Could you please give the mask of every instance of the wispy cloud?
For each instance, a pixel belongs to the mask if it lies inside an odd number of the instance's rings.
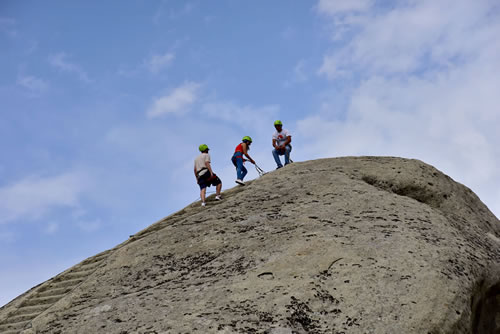
[[[200,86],[200,84],[192,82],[188,82],[174,89],[166,95],[155,99],[147,112],[147,116],[150,118],[156,118],[166,114],[183,114],[189,111],[191,106],[197,100],[198,96],[197,96]]]
[[[78,228],[84,232],[89,233],[94,232],[98,230],[102,227],[102,222],[98,219],[94,220],[88,221],[79,221],[77,224]]]
[[[496,186],[500,181],[500,149],[497,144],[500,140],[500,119],[497,112],[500,99],[494,88],[500,86],[500,59],[492,55],[500,53],[500,46],[496,41],[500,31],[500,11],[490,2],[450,1],[400,1],[396,7],[375,10],[365,14],[365,20],[354,23],[356,27],[342,43],[335,41],[336,48],[326,56],[320,71],[335,84],[342,81],[347,88],[336,96],[335,101],[325,99],[322,109],[317,115],[308,117],[298,123],[298,129],[310,152],[316,156],[333,155],[392,155],[418,158],[432,164],[491,199],[500,199],[500,192]],[[354,15],[354,11],[343,11],[343,15]],[[496,203],[494,209],[499,213],[500,207]]]
[[[357,28],[354,35],[349,35],[342,47],[336,49],[331,53],[325,56],[323,64],[319,72],[331,79],[348,76],[352,73],[363,72],[365,76],[379,73],[402,74],[406,75],[418,71],[435,70],[430,65],[443,67],[456,65],[478,55],[476,51],[487,43],[493,43],[494,34],[498,28],[498,24],[491,18],[499,16],[490,13],[491,6],[484,2],[456,1],[447,0],[441,1],[431,1],[426,0],[417,2],[409,1],[399,3],[399,6],[390,9],[383,13],[375,12],[366,15],[364,20],[350,23]],[[465,42],[462,36],[468,36]],[[473,32],[473,36],[468,35]]]
[[[170,52],[165,52],[167,53],[158,55],[154,55],[149,59],[145,62],[146,66],[151,73],[156,74],[160,72],[166,68],[171,64],[175,57],[174,53]]]
[[[17,37],[18,33],[16,29],[16,20],[11,18],[1,17],[0,18],[0,32],[8,36],[8,37],[12,38]]]
[[[306,69],[306,62],[303,60],[299,60],[295,66],[294,67],[291,76],[291,78],[285,81],[284,85],[285,87],[289,87],[293,85],[294,84],[303,83],[307,81],[309,76],[308,72]]]
[[[67,60],[68,56],[63,52],[61,52],[54,55],[49,56],[49,63],[54,67],[63,72],[64,72],[76,75],[80,80],[86,83],[90,83],[91,81],[86,72],[80,65],[71,62]]]
[[[191,13],[196,6],[195,3],[188,1],[182,3],[181,7],[177,8],[167,7],[168,2],[164,0],[160,4],[153,17],[153,23],[157,25],[161,23],[161,21],[165,18],[172,20],[178,19],[184,15]]]
[[[236,124],[244,128],[251,129],[268,128],[269,124],[272,124],[272,120],[278,115],[280,109],[279,105],[270,105],[258,107],[246,105],[243,106],[231,101],[220,101],[216,102],[206,103],[201,107],[202,114],[211,118],[224,121],[231,124]]]
[[[28,177],[13,184],[0,188],[0,223],[5,223],[23,219],[31,220],[40,218],[54,209],[62,207],[67,207],[74,208],[79,206],[79,198],[86,188],[87,180],[86,176],[79,172],[69,172],[57,176],[49,177]]]
[[[347,13],[358,12],[362,12],[368,10],[373,4],[374,0],[319,0],[316,8],[319,13],[329,15],[335,15]]]
[[[42,79],[32,76],[19,76],[17,80],[17,84],[23,87],[28,90],[31,97],[38,97],[42,95],[48,90],[49,86],[47,82]]]
[[[59,229],[59,224],[54,222],[51,222],[47,224],[44,230],[44,233],[50,235],[52,235],[56,233]]]

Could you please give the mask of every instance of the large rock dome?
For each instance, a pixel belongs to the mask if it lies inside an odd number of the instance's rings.
[[[500,222],[471,190],[422,161],[387,157],[347,157],[295,163],[257,179],[245,186],[224,191],[222,202],[209,201],[204,209],[197,202],[141,231],[114,248],[90,258],[30,290],[0,309],[0,333],[7,333],[257,333],[280,334],[303,333],[454,333],[500,333]]]

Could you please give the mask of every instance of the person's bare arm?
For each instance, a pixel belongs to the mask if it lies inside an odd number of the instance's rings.
[[[211,168],[211,164],[210,161],[206,161],[205,164],[205,165],[209,171],[211,176],[213,176],[213,172]]]
[[[291,141],[291,136],[287,136],[285,142],[281,145],[277,147],[278,150],[282,150],[286,149],[286,147]]]
[[[272,144],[275,149],[276,149],[280,148],[277,146],[277,141],[274,137],[272,140]]]
[[[248,159],[251,163],[255,164],[255,161],[248,155],[247,150],[247,144],[245,143],[244,142],[242,146],[243,152],[243,153]]]
[[[289,144],[291,143],[291,136],[287,136],[286,139],[285,144],[284,142],[283,147],[285,147]]]

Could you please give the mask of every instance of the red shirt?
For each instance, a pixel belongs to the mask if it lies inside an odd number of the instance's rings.
[[[241,143],[238,145],[237,146],[235,150],[235,154],[237,152],[239,152],[243,153],[242,143]]]

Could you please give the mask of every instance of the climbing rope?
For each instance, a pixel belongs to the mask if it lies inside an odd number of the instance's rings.
[[[259,177],[260,177],[264,175],[265,174],[267,173],[265,171],[256,164],[253,165],[255,166],[257,173],[258,171]]]

